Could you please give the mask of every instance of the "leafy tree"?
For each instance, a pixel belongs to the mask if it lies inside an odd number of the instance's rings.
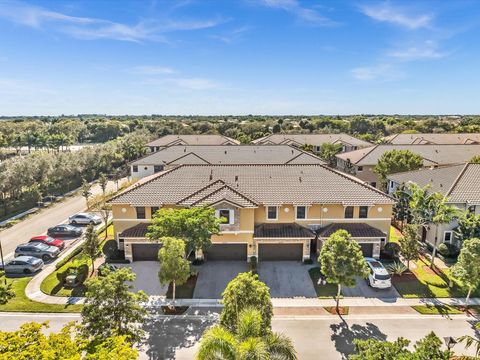
[[[469,335],[465,335],[465,336],[460,337],[456,340],[459,342],[464,342],[465,344],[465,348],[467,349],[471,347],[473,344],[475,347],[475,355],[477,358],[480,354],[480,339],[477,337],[473,337]],[[479,331],[480,333],[480,321],[475,324],[476,331],[477,329],[477,335]]]
[[[157,241],[163,237],[173,237],[185,240],[186,248],[186,255],[198,249],[205,250],[211,245],[211,236],[219,233],[220,229],[221,220],[215,216],[215,209],[208,207],[193,207],[182,209],[169,209],[163,208],[159,210],[148,229],[147,237],[152,240]]]
[[[88,206],[88,202],[91,195],[91,186],[87,181],[86,179],[83,179],[81,188],[82,196],[85,198],[87,206]]]
[[[271,328],[271,321],[273,314],[273,307],[271,301],[269,289],[264,283],[258,280],[258,275],[248,272],[241,273],[228,284],[222,295],[223,310],[220,316],[220,324],[231,331],[235,332],[238,321],[238,315],[243,310],[251,307],[260,311],[262,319],[262,329],[266,331]]]
[[[469,163],[476,164],[480,164],[480,155],[476,155],[470,159]]]
[[[38,323],[33,322],[24,324],[17,331],[0,331],[0,358],[5,359],[28,360],[62,360],[66,359],[75,360],[108,360],[112,359],[125,360],[134,360],[138,358],[138,352],[134,349],[125,336],[113,336],[103,340],[97,341],[91,341],[91,339],[82,335],[80,326],[69,324],[62,328],[60,332],[56,333],[52,332],[47,335],[44,330],[48,327],[48,323]]]
[[[0,271],[0,305],[4,305],[5,304],[11,299],[15,297],[15,293],[12,289],[11,287],[11,283],[7,283],[5,278],[4,277],[5,275],[3,271]]]
[[[404,259],[407,260],[407,268],[410,269],[409,266],[411,260],[417,260],[419,257],[420,245],[419,247],[418,225],[413,224],[409,224],[405,226],[403,236],[399,240],[400,252]]]
[[[321,267],[321,272],[325,275],[327,282],[337,284],[336,307],[338,309],[342,286],[354,287],[356,283],[355,277],[360,277],[366,278],[368,275],[368,267],[364,258],[361,247],[357,242],[351,239],[351,235],[346,230],[338,230],[325,240],[322,246],[318,260]]]
[[[101,256],[100,243],[97,233],[93,225],[88,225],[85,236],[83,247],[83,252],[90,258],[92,265],[92,275],[95,271],[95,260]]]
[[[374,167],[374,171],[379,177],[380,182],[384,190],[386,190],[387,184],[387,175],[400,172],[415,170],[420,169],[423,165],[423,159],[420,155],[416,154],[409,150],[397,150],[393,150],[387,151],[382,155],[378,161],[376,166]]]
[[[465,241],[460,252],[457,262],[451,269],[453,276],[458,279],[467,290],[466,303],[466,307],[468,307],[471,293],[480,286],[480,238],[472,238]]]
[[[187,281],[191,273],[189,261],[184,257],[185,253],[185,244],[183,240],[170,237],[164,237],[160,239],[163,245],[159,252],[160,270],[158,274],[161,285],[166,285],[172,283],[173,297],[173,303],[175,303],[175,297],[176,285],[182,285]]]
[[[410,351],[406,348],[411,342],[403,338],[399,338],[393,342],[370,339],[365,340],[359,339],[354,339],[355,350],[354,354],[349,355],[348,360],[434,360],[449,360],[453,353],[448,350],[441,350],[442,341],[432,332],[414,344],[414,351]]]
[[[336,155],[341,151],[343,147],[342,144],[338,143],[335,144],[331,143],[322,143],[320,151],[319,156],[325,161],[330,165],[328,166],[335,167],[336,165]]]
[[[454,232],[456,239],[462,242],[468,239],[475,238],[480,238],[480,214],[476,214],[468,211],[466,211],[457,219],[458,225]]]
[[[135,274],[128,268],[122,268],[112,272],[105,268],[105,276],[89,279],[86,284],[87,288],[84,306],[82,310],[82,322],[84,326],[83,331],[86,336],[91,336],[97,339],[104,340],[115,335],[122,335],[127,336],[128,340],[134,343],[138,342],[143,334],[141,326],[145,319],[146,314],[146,310],[140,303],[148,301],[148,297],[142,290],[136,293],[129,291],[134,287],[130,284],[135,280]]]
[[[431,263],[430,267],[433,267],[435,258],[437,253],[439,225],[451,222],[454,219],[458,217],[459,210],[455,207],[447,204],[447,198],[441,194],[436,192],[432,193],[428,192],[428,187],[422,188],[411,182],[408,187],[411,194],[410,203],[410,207],[412,215],[412,222],[418,225],[425,227],[429,224],[435,225],[436,231],[435,240],[433,248]]]
[[[99,185],[102,191],[103,196],[105,196],[106,192],[107,185],[108,183],[108,179],[104,173],[101,173],[98,179]]]
[[[104,239],[106,239],[108,235],[108,221],[112,212],[112,205],[107,200],[111,197],[107,194],[97,194],[99,195],[94,195],[90,198],[89,203],[89,209],[93,211],[97,211],[100,215],[105,225],[104,232]]]
[[[401,223],[401,228],[403,229],[404,224],[411,222],[411,212],[410,205],[411,195],[406,185],[402,184],[396,190],[393,194],[393,197],[397,200],[393,207],[393,216],[396,221]]]
[[[206,330],[200,342],[200,347],[195,358],[199,360],[222,359],[228,360],[247,359],[273,359],[294,360],[298,359],[293,344],[289,338],[281,334],[274,333],[269,329],[265,331],[260,310],[252,308],[244,308],[239,314],[235,331],[220,325],[215,326]]]

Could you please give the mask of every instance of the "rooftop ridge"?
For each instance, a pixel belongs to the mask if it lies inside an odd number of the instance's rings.
[[[449,196],[456,186],[460,180],[463,176],[466,170],[469,166],[471,164],[467,163],[466,163],[462,170],[461,170],[459,174],[456,178],[452,184],[452,185],[448,191],[446,193],[445,197]]]
[[[233,188],[229,185],[225,183],[224,186],[223,186],[218,189],[213,191],[202,198],[192,203],[192,205],[196,204],[217,193],[222,190],[227,189],[231,190],[232,191],[238,195],[242,197],[246,200],[250,202],[255,205],[257,205],[259,204],[255,201],[254,201],[242,193]]]

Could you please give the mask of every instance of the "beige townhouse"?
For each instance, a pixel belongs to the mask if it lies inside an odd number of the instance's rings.
[[[276,164],[244,165],[182,165],[144,178],[112,199],[114,232],[120,248],[125,250],[125,257],[131,260],[156,260],[160,244],[150,242],[146,237],[147,228],[156,210],[162,207],[175,208],[198,206],[211,206],[215,208],[217,216],[226,219],[219,234],[212,237],[212,246],[203,254],[196,254],[210,260],[247,260],[254,256],[260,261],[271,260],[304,260],[317,253],[324,238],[337,229],[345,229],[352,234],[354,241],[359,242],[366,256],[378,257],[382,246],[388,241],[393,201],[391,197],[345,174],[321,164]]]
[[[146,144],[146,146],[150,152],[154,152],[169,146],[180,145],[238,145],[241,143],[234,139],[221,135],[175,135],[166,135],[158,139],[152,141]]]
[[[382,139],[382,143],[399,145],[404,144],[418,145],[431,144],[480,144],[480,133],[427,133],[405,134],[396,134],[385,137]]]
[[[324,164],[325,162],[313,154],[301,150],[292,146],[286,145],[240,145],[236,146],[226,145],[174,145],[162,149],[137,160],[130,164],[132,178],[142,178],[166,170],[175,166],[189,164],[210,164],[214,165],[219,164]]]

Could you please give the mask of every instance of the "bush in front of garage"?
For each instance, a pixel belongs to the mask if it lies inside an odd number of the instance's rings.
[[[392,242],[390,242],[385,245],[383,250],[381,252],[381,259],[385,259],[394,260],[398,259],[400,252],[400,247],[398,243]]]
[[[116,241],[112,239],[113,240],[107,240],[103,246],[102,251],[105,256],[105,261],[108,263],[130,263],[129,259],[125,259],[125,252],[122,250],[118,249],[118,245]]]

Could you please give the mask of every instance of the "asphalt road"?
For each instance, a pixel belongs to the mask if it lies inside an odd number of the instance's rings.
[[[78,195],[66,199],[38,213],[33,215],[13,226],[0,232],[0,240],[2,244],[5,261],[13,256],[16,247],[21,244],[27,242],[31,237],[45,233],[48,228],[54,226],[67,220],[68,217],[78,212],[84,211],[86,207],[86,202],[84,197]],[[97,194],[101,192],[99,185],[94,185],[91,190],[93,194]],[[116,184],[110,181],[106,190],[116,190]]]
[[[466,334],[474,335],[473,321],[464,317],[460,318],[449,319],[436,316],[416,316],[397,318],[393,316],[377,316],[373,319],[367,316],[348,318],[344,321],[337,317],[300,318],[273,318],[273,330],[284,333],[293,340],[300,360],[317,359],[344,359],[353,350],[353,338],[372,338],[393,340],[401,336],[413,341],[420,339],[433,329],[439,337],[451,336],[456,337]],[[166,317],[152,316],[146,325],[148,333],[144,347],[140,359],[167,359],[192,360],[198,345],[198,340],[205,329],[215,322],[215,314],[206,316]],[[46,315],[38,314],[9,314],[0,314],[0,330],[14,330],[24,323],[32,320],[38,322],[49,321],[51,331],[58,331],[64,324],[79,319],[79,315],[71,314],[50,314]],[[466,352],[462,345],[457,345],[453,348],[457,354],[473,354],[473,348]]]

